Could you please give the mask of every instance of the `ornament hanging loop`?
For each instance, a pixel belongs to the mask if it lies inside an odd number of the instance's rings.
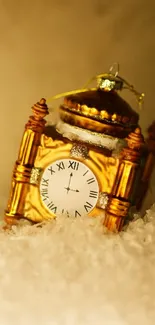
[[[132,85],[126,81],[126,80],[119,76],[119,72],[120,68],[119,63],[116,62],[115,61],[111,67],[110,66],[109,73],[105,73],[99,74],[93,77],[85,84],[83,88],[66,92],[59,94],[56,95],[51,98],[50,97],[50,101],[56,100],[60,98],[65,96],[74,95],[79,93],[83,93],[88,91],[103,90],[108,92],[112,90],[119,91],[125,89],[127,89],[131,91],[136,97],[138,104],[140,110],[144,101],[144,93],[141,93],[136,90],[133,85]],[[96,81],[96,87],[90,87],[90,84],[94,81]]]
[[[105,91],[109,91],[114,90],[118,91],[119,90],[127,89],[133,93],[136,97],[138,104],[139,109],[141,109],[144,101],[145,94],[143,93],[138,92],[134,87],[134,86],[121,77],[119,75],[119,63],[115,62],[111,67],[110,66],[109,73],[105,74],[101,74],[96,76],[96,78],[98,86],[99,89],[103,89]]]
[[[136,97],[136,99],[138,103],[139,110],[143,109],[142,108],[142,104],[143,106],[145,94],[143,93],[138,92],[134,87],[134,86],[130,84],[125,80],[123,80],[125,87],[124,85],[123,89],[127,89],[131,91]]]
[[[118,62],[114,62],[112,66],[110,66],[109,73],[113,75],[115,76],[113,77],[117,77],[119,73],[120,67]]]

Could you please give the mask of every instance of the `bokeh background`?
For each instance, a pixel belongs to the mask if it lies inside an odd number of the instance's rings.
[[[13,165],[17,157],[20,142],[24,126],[30,113],[31,106],[42,97],[48,98],[57,93],[81,87],[94,74],[107,71],[112,63],[116,61],[120,63],[120,74],[132,83],[138,90],[146,93],[144,109],[140,112],[141,116],[140,121],[144,132],[155,117],[154,109],[155,77],[155,43],[154,39],[155,29],[155,2],[150,0],[110,0],[30,0],[0,0],[0,63],[1,97],[0,107],[1,111],[0,144],[1,157],[0,162],[0,207],[3,211],[7,201]],[[153,177],[150,194],[147,206],[155,201],[155,177]],[[127,99],[135,104],[133,96],[128,94]]]

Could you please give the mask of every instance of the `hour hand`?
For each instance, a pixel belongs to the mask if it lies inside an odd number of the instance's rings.
[[[70,190],[70,191],[77,192],[79,192],[79,190],[75,189],[77,190],[71,189]]]

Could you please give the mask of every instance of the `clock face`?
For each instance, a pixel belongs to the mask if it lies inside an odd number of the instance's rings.
[[[52,214],[59,215],[63,214],[76,217],[81,216],[84,214],[88,214],[96,205],[98,199],[99,191],[99,186],[96,178],[94,174],[86,165],[79,161],[72,159],[62,159],[56,161],[48,166],[47,166],[42,175],[40,183],[40,192],[41,198],[43,203],[46,207]]]

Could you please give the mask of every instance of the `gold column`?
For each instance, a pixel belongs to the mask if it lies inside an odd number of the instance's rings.
[[[105,216],[104,225],[111,231],[120,231],[124,223],[125,217],[127,216],[129,208],[131,203],[130,200],[130,196],[132,192],[133,187],[137,170],[140,166],[141,155],[141,151],[144,145],[144,140],[140,128],[136,128],[134,132],[130,133],[126,139],[128,146],[122,150],[121,158],[119,167],[114,186],[105,212]]]
[[[46,121],[45,122],[44,117],[48,114],[48,108],[46,104],[46,100],[42,98],[41,100],[32,107],[33,115],[29,117],[28,123],[26,124],[25,129],[21,143],[18,158],[15,164],[12,177],[11,189],[10,196],[5,214],[5,221],[11,225],[16,223],[19,219],[23,217],[24,207],[24,199],[29,189],[29,184],[31,175],[31,171],[34,165],[35,157],[36,157],[37,149],[40,144],[40,139],[44,129]]]

